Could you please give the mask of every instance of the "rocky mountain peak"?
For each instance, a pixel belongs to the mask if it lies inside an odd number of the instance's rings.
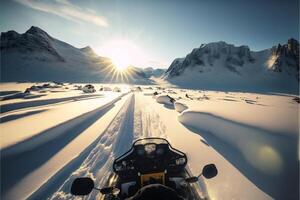
[[[296,39],[292,38],[291,37],[288,41],[287,45],[288,47],[288,49],[290,53],[295,55],[299,55],[299,43]]]
[[[89,52],[93,51],[93,50],[90,46],[86,46],[86,47],[81,48],[82,51]]]
[[[299,42],[296,40],[292,38],[288,40],[287,44],[283,44],[283,45],[279,43],[278,45],[272,48],[272,54],[278,56],[295,56],[299,55]]]
[[[89,55],[90,56],[95,57],[99,57],[95,52],[90,46],[85,46],[87,47],[80,48],[80,52],[81,51],[84,53]]]
[[[95,54],[96,55],[94,51],[90,46],[85,46],[87,47],[80,48],[81,51],[86,53],[94,55]]]
[[[272,56],[274,60],[273,64],[269,67],[269,69],[276,72],[280,72],[284,70],[289,70],[287,71],[296,70],[296,76],[299,80],[298,74],[299,76],[299,43],[296,39],[290,38],[286,44],[279,44],[271,49]],[[284,66],[288,66],[285,69]]]
[[[214,66],[215,62],[220,59],[225,60],[225,67],[234,72],[238,73],[238,70],[236,70],[236,67],[241,67],[247,62],[254,62],[254,58],[252,58],[250,50],[248,46],[239,46],[237,47],[231,44],[222,41],[214,42],[206,44],[201,44],[199,48],[193,49],[191,53],[187,55],[184,59],[175,59],[167,71],[169,77],[178,76],[183,73],[186,68],[193,67],[198,67],[201,72],[205,71],[209,71],[209,67]]]
[[[26,31],[25,34],[31,34],[36,36],[40,36],[52,39],[51,36],[48,35],[45,31],[40,28],[35,26],[31,26],[31,28]]]
[[[55,40],[44,31],[37,27],[33,26],[23,34],[20,34],[14,31],[10,31],[1,33],[1,52],[2,54],[11,53],[17,53],[17,52],[25,54],[31,55],[35,53],[39,54],[43,52],[44,54],[42,55],[51,54],[54,59],[59,61],[64,62],[64,58],[58,54],[58,53],[55,49],[52,44]],[[49,58],[46,56],[42,58],[42,60],[46,60]]]

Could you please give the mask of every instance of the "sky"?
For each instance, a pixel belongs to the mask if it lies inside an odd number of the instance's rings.
[[[299,0],[293,0],[163,0],[86,0],[82,1],[76,0],[0,0],[0,31],[5,32],[12,29],[22,34],[32,26],[38,26],[55,38],[66,42],[78,48],[90,46],[101,56],[110,56],[106,53],[111,51],[116,43],[124,44],[117,53],[131,51],[131,56],[137,57],[133,64],[142,67],[167,68],[175,58],[183,57],[203,43],[222,41],[236,45],[248,45],[251,50],[257,51],[272,47],[278,43],[285,43],[291,37],[299,39]]]

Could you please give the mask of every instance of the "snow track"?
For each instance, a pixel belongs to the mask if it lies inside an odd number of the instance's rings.
[[[158,114],[151,110],[150,106],[145,105],[134,93],[127,101],[104,133],[97,139],[97,143],[83,162],[66,180],[54,195],[50,199],[54,200],[59,199],[72,199],[75,197],[70,195],[70,187],[73,180],[77,177],[89,176],[95,180],[96,187],[104,187],[106,183],[107,183],[112,172],[112,165],[115,158],[121,155],[129,149],[134,141],[139,138],[155,136],[160,137],[166,137],[164,125],[160,122]],[[88,196],[83,199],[98,199],[102,195],[95,191]]]
[[[95,179],[96,186],[103,187],[107,180],[111,172],[111,167],[114,159],[129,148],[132,143],[133,137],[132,133],[133,127],[134,98],[132,95],[126,102],[124,106],[110,124],[104,133],[97,139],[97,143],[90,152],[79,168],[70,175],[59,189],[50,199],[70,199],[75,198],[70,195],[70,187],[73,180],[77,177],[85,176],[89,176]],[[98,194],[97,192],[93,192],[85,199],[95,199]]]
[[[144,101],[140,95],[136,95],[137,101],[136,100],[135,118],[134,123],[135,121],[134,131],[134,135],[135,139],[137,139],[141,137],[161,137],[166,138],[165,126],[164,125],[161,121],[158,113],[154,111],[152,107]]]
[[[137,94],[129,94],[119,98],[117,98],[106,104],[88,112],[82,114],[62,123],[52,127],[32,137],[17,144],[3,149],[1,153],[1,158],[4,164],[2,166],[3,175],[2,180],[5,180],[5,185],[1,188],[4,199],[75,199],[70,194],[70,186],[75,177],[87,176],[92,177],[98,187],[104,187],[112,173],[112,166],[114,159],[128,150],[136,139],[146,137],[166,137],[164,124],[160,120],[158,113],[153,110],[150,105],[143,101],[142,96]],[[97,192],[93,192],[85,199],[97,199],[100,194]],[[26,165],[21,169],[18,166]],[[33,162],[28,163],[29,159]]]

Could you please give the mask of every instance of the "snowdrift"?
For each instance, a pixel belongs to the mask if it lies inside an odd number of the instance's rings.
[[[179,102],[175,102],[174,104],[175,108],[175,110],[181,113],[182,112],[187,109],[189,108],[184,104]]]
[[[173,105],[173,104],[175,100],[171,97],[168,95],[160,95],[162,96],[158,96],[156,99],[157,102],[163,104]]]
[[[298,174],[297,153],[297,138],[290,135],[272,132],[252,126],[229,120],[209,113],[192,111],[187,110],[183,112],[178,118],[179,121],[194,132],[204,137],[207,142],[240,170],[247,175],[248,178],[257,184],[258,187],[266,191],[274,197],[281,199],[295,199],[298,194],[298,180],[296,174]],[[269,185],[270,181],[275,182],[275,187],[270,188]],[[285,192],[282,192],[282,183],[285,182]]]

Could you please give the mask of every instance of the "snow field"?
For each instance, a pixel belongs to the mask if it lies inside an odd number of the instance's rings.
[[[128,86],[120,87],[123,93],[108,91],[100,91],[96,84],[96,92],[92,94],[84,94],[79,90],[73,90],[73,86],[58,89],[50,88],[46,92],[36,91],[31,94],[36,98],[11,98],[0,101],[1,109],[1,161],[3,161],[1,172],[1,182],[5,184],[1,188],[1,199],[76,199],[69,192],[71,183],[74,178],[84,176],[92,177],[98,187],[104,187],[112,174],[112,163],[115,158],[129,149],[133,141],[139,138],[148,137],[163,137],[168,139],[172,146],[186,153],[188,157],[188,171],[194,175],[199,174],[204,164],[215,163],[219,172],[218,176],[213,179],[206,180],[201,178],[197,184],[199,193],[203,198],[218,199],[280,199],[284,198],[297,199],[298,184],[296,179],[297,175],[298,104],[293,100],[294,96],[279,94],[263,94],[196,90],[141,86],[142,93],[137,91],[127,94]],[[6,85],[6,90],[2,94],[6,95],[23,90],[24,84]],[[86,199],[101,199],[101,195],[93,191]],[[154,91],[160,93],[159,97],[153,96]],[[103,87],[115,88],[115,85],[107,85]],[[171,102],[173,98],[175,103]]]

